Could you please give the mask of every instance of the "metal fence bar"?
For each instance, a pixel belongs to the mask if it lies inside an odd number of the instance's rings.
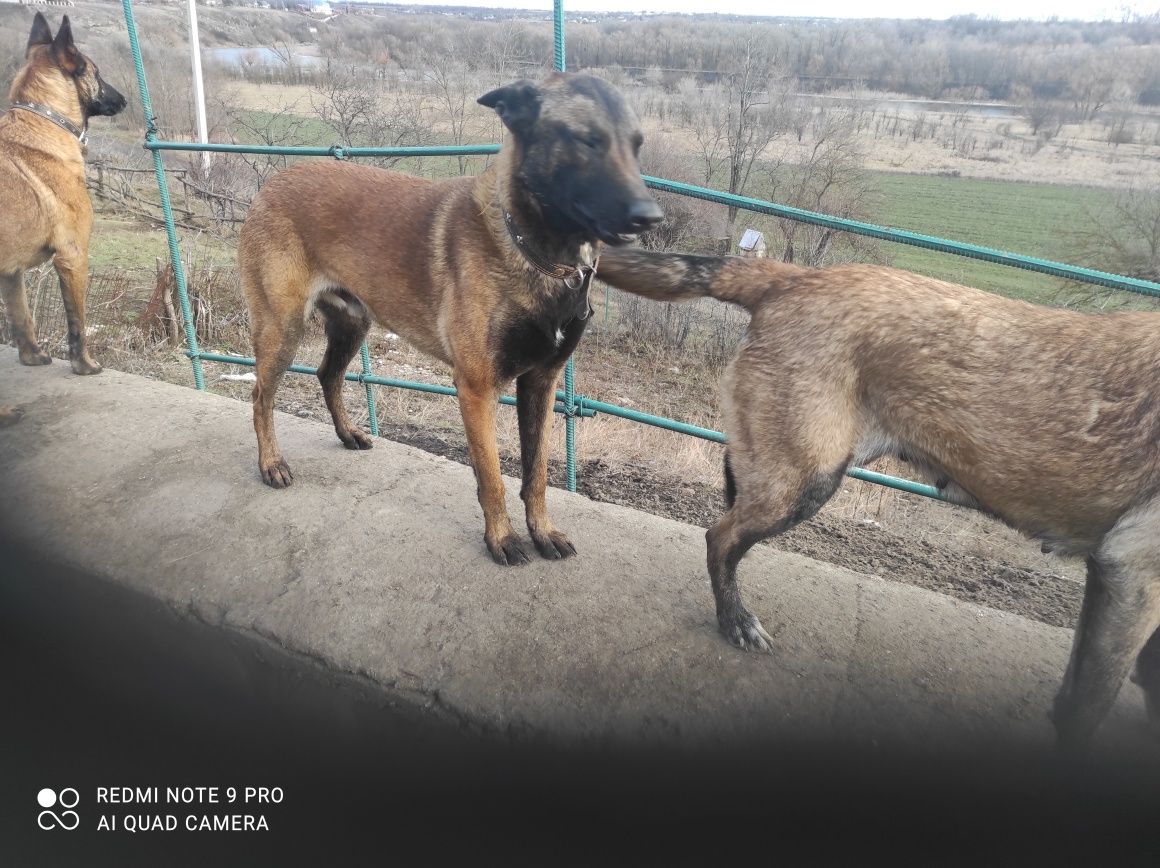
[[[743,196],[736,195],[661,178],[645,176],[646,184],[652,188],[739,208],[862,235],[986,261],[1119,290],[1160,297],[1160,284],[1138,279],[966,243],[840,218]]]
[[[344,376],[345,381],[404,389],[448,396],[458,396],[457,390],[453,387],[427,383],[382,377],[366,373],[366,365],[362,373],[347,372]],[[201,352],[199,357],[204,360],[250,367],[255,367],[255,358],[208,352]],[[589,400],[581,396],[576,396],[576,415],[586,418],[590,418],[596,415],[596,410],[588,406]],[[309,375],[317,375],[318,368],[296,363],[287,368],[290,372]],[[554,411],[567,416],[564,392],[556,390]],[[508,406],[516,406],[516,397],[504,395],[498,398],[498,403]]]
[[[147,140],[144,147],[153,151],[178,151],[316,157],[329,156],[338,158],[375,157],[412,157],[493,155],[499,152],[500,144],[483,144],[448,146],[378,147],[312,146],[278,146],[251,144],[232,144]]]
[[[565,409],[566,481],[568,491],[577,491],[577,470],[575,438],[575,420],[577,411],[574,376],[574,361],[571,355],[567,361],[564,374],[565,392]],[[563,72],[566,68],[563,0],[553,0],[554,70]]]
[[[188,294],[184,265],[181,259],[171,205],[168,185],[160,153],[154,150],[153,155],[154,170],[166,226],[168,246],[182,313],[187,344],[195,354],[198,350],[197,335]],[[122,0],[123,8],[131,50],[134,60],[145,123],[145,144],[155,140],[156,132],[152,107],[147,84],[131,0]],[[191,360],[196,389],[205,390],[204,376],[199,356],[193,355]]]

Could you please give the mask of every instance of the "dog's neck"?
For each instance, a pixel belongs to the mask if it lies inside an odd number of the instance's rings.
[[[86,130],[87,120],[75,84],[56,69],[49,70],[35,65],[29,65],[19,72],[13,83],[9,93],[9,103],[28,103],[45,105],[79,129]]]
[[[486,196],[486,207],[493,209],[496,220],[490,221],[501,247],[510,246],[522,257],[534,263],[532,267],[544,272],[543,266],[560,266],[570,269],[593,266],[599,254],[599,242],[589,238],[580,232],[558,232],[551,227],[535,197],[519,182],[518,173],[513,172],[510,165],[511,155],[504,150],[500,154],[496,163],[479,178],[482,193]]]

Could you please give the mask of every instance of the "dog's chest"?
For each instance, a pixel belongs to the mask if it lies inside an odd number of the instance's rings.
[[[564,362],[575,348],[589,320],[576,317],[577,307],[576,299],[563,299],[548,304],[536,311],[519,310],[500,320],[493,336],[499,371],[504,379],[515,377],[531,369],[554,367]]]

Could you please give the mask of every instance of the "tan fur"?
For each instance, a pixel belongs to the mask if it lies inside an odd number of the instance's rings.
[[[241,233],[239,263],[250,314],[257,368],[254,414],[262,476],[274,488],[289,485],[293,478],[276,442],[272,412],[274,392],[301,339],[304,318],[316,307],[334,330],[330,346],[344,345],[320,374],[339,438],[350,448],[371,448],[370,437],[352,426],[342,401],[339,377],[356,349],[347,337],[361,339],[372,319],[404,337],[417,348],[452,365],[485,521],[485,542],[494,559],[504,564],[527,561],[507,514],[495,435],[496,402],[506,376],[496,337],[537,314],[567,292],[562,282],[536,271],[514,244],[504,224],[503,209],[515,214],[538,250],[549,251],[558,262],[590,261],[597,253],[592,243],[558,238],[544,224],[535,204],[516,198],[511,190],[535,141],[513,138],[481,176],[434,182],[376,168],[337,162],[313,162],[290,168],[270,180],[253,203]],[[547,443],[556,382],[564,357],[524,370],[517,378],[527,526],[538,549],[546,558],[573,555],[573,544],[553,526],[546,509]],[[541,124],[573,126],[608,123],[596,102],[575,96],[565,75],[539,83]],[[619,138],[602,164],[619,185],[646,194],[635,159],[624,159]],[[570,149],[562,146],[540,160],[577,159]]]
[[[27,365],[49,364],[52,358],[37,345],[33,320],[28,308],[23,279],[24,272],[51,259],[58,275],[68,323],[71,366],[77,374],[97,374],[101,369],[85,348],[85,307],[88,285],[88,252],[94,214],[85,181],[83,146],[76,136],[52,121],[22,109],[13,108],[0,117],[0,202],[4,202],[4,219],[0,221],[0,288],[21,362]],[[43,17],[37,12],[24,66],[18,72],[8,95],[11,102],[43,104],[83,130],[87,122],[86,108],[96,101],[103,88],[96,65],[75,48],[66,15],[55,43]]]
[[[708,295],[742,304],[752,312],[751,324],[725,380],[728,457],[736,487],[736,503],[708,533],[709,562],[723,630],[740,647],[770,650],[771,639],[742,604],[733,571],[753,542],[786,529],[816,511],[832,493],[847,466],[899,453],[940,484],[951,499],[981,506],[1059,553],[1087,557],[1090,577],[1072,659],[1054,713],[1061,740],[1084,743],[1108,709],[1133,660],[1160,624],[1160,313],[1089,314],[1049,309],[895,269],[866,265],[806,269],[773,261],[611,251],[602,260],[601,277],[616,287],[665,300]],[[1148,688],[1154,717],[1160,700],[1160,665],[1154,655],[1138,659],[1137,677]]]

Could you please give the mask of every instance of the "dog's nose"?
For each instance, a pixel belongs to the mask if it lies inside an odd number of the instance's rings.
[[[630,206],[627,217],[631,230],[635,233],[646,231],[661,222],[664,217],[664,213],[657,203],[651,199],[642,199],[636,201]]]

